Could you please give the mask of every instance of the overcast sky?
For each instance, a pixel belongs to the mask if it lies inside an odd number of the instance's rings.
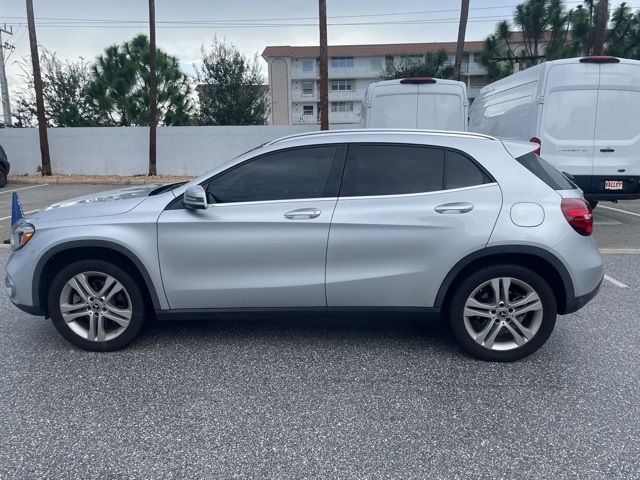
[[[316,25],[317,0],[156,0],[157,38],[159,47],[179,58],[185,72],[193,73],[192,64],[199,61],[201,44],[207,44],[215,34],[234,43],[246,54],[261,53],[266,45],[316,45],[318,34]],[[460,0],[454,0],[327,0],[329,23],[329,44],[340,44],[456,41]],[[33,0],[40,44],[63,57],[95,58],[110,44],[119,43],[146,29],[143,23],[148,17],[148,2],[144,0]],[[15,46],[7,65],[10,86],[16,82],[19,71],[14,61],[28,55],[28,36],[26,32],[25,0],[0,0],[0,23],[13,24],[14,36],[2,38]],[[497,20],[511,18],[515,6],[521,0],[472,0],[466,40],[480,40],[493,31]],[[629,5],[640,6],[640,0],[629,0]],[[569,7],[575,6],[578,1],[566,1]],[[330,25],[337,23],[355,23],[360,25]],[[612,1],[615,7],[620,1]]]

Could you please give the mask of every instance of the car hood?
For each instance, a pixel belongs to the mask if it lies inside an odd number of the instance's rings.
[[[143,185],[136,185],[109,191],[94,193],[59,202],[28,216],[28,220],[54,220],[122,214],[127,212],[134,208],[140,203],[153,191],[167,184],[147,184]]]

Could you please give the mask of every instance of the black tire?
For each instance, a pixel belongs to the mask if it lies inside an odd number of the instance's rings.
[[[135,276],[125,267],[117,265],[101,260],[80,260],[65,267],[53,278],[48,294],[48,310],[55,327],[62,336],[75,346],[85,350],[107,352],[119,350],[127,346],[137,337],[145,322],[145,299],[138,282],[134,280]],[[63,318],[60,306],[60,299],[63,289],[69,280],[82,272],[97,272],[108,275],[120,282],[126,291],[131,310],[131,318],[127,327],[116,337],[105,341],[89,340],[74,332]]]
[[[555,297],[550,287],[544,279],[529,269],[516,265],[503,264],[484,268],[472,273],[462,280],[453,294],[448,306],[448,315],[451,327],[456,338],[463,348],[473,356],[482,360],[498,362],[507,362],[519,360],[532,354],[542,347],[552,333],[555,326],[557,314],[557,307]],[[526,283],[537,293],[542,305],[542,314],[538,329],[534,336],[521,346],[508,350],[494,350],[477,343],[465,327],[464,312],[466,302],[474,291],[485,282],[499,277],[509,277]],[[476,321],[492,322],[492,320],[477,319]],[[501,332],[509,333],[504,328]]]
[[[598,200],[588,200],[588,202],[590,205],[592,210],[593,210],[597,207],[598,203]]]
[[[7,182],[7,173],[3,167],[0,167],[0,188],[5,187]]]

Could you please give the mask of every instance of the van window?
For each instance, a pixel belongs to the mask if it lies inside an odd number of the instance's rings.
[[[470,159],[461,153],[453,151],[446,151],[445,188],[448,189],[460,188],[478,185],[491,181],[486,174]]]
[[[551,165],[533,152],[532,152],[516,158],[517,161],[550,187],[555,190],[570,190],[578,188],[576,185]]]
[[[546,133],[555,139],[570,140],[593,140],[596,112],[597,90],[561,90],[551,92],[544,104]]]
[[[640,111],[640,92],[636,91],[612,90],[600,90],[598,94],[597,119],[595,134],[596,140],[630,140],[636,138],[640,133],[640,121],[638,121],[638,115]]]
[[[369,128],[385,128],[389,127],[398,128],[416,128],[416,121],[417,103],[415,95],[408,94],[404,95],[389,95],[373,96],[371,100],[370,123]]]
[[[445,150],[427,147],[400,145],[355,145],[350,147],[340,196],[347,196],[395,195],[435,191],[442,189],[444,170]]]
[[[417,119],[417,128],[422,129],[453,130],[464,130],[462,123],[462,100],[461,96],[442,94],[421,94],[418,96]]]

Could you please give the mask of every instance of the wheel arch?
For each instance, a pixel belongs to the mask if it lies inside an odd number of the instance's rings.
[[[141,282],[146,300],[155,311],[161,308],[157,292],[150,276],[146,268],[136,255],[127,248],[119,244],[103,240],[79,240],[60,244],[43,253],[35,268],[32,287],[34,307],[48,317],[46,296],[47,292],[46,287],[54,277],[60,266],[77,260],[88,259],[101,259],[118,263],[129,268],[132,272]]]
[[[567,269],[560,259],[551,253],[538,247],[522,245],[488,247],[475,252],[463,258],[451,269],[445,278],[437,294],[434,307],[445,310],[455,290],[453,286],[457,284],[457,280],[472,272],[489,265],[494,265],[498,263],[510,263],[520,265],[528,268],[542,276],[549,284],[555,296],[559,314],[564,314],[570,309],[571,300],[575,297],[572,279]]]

